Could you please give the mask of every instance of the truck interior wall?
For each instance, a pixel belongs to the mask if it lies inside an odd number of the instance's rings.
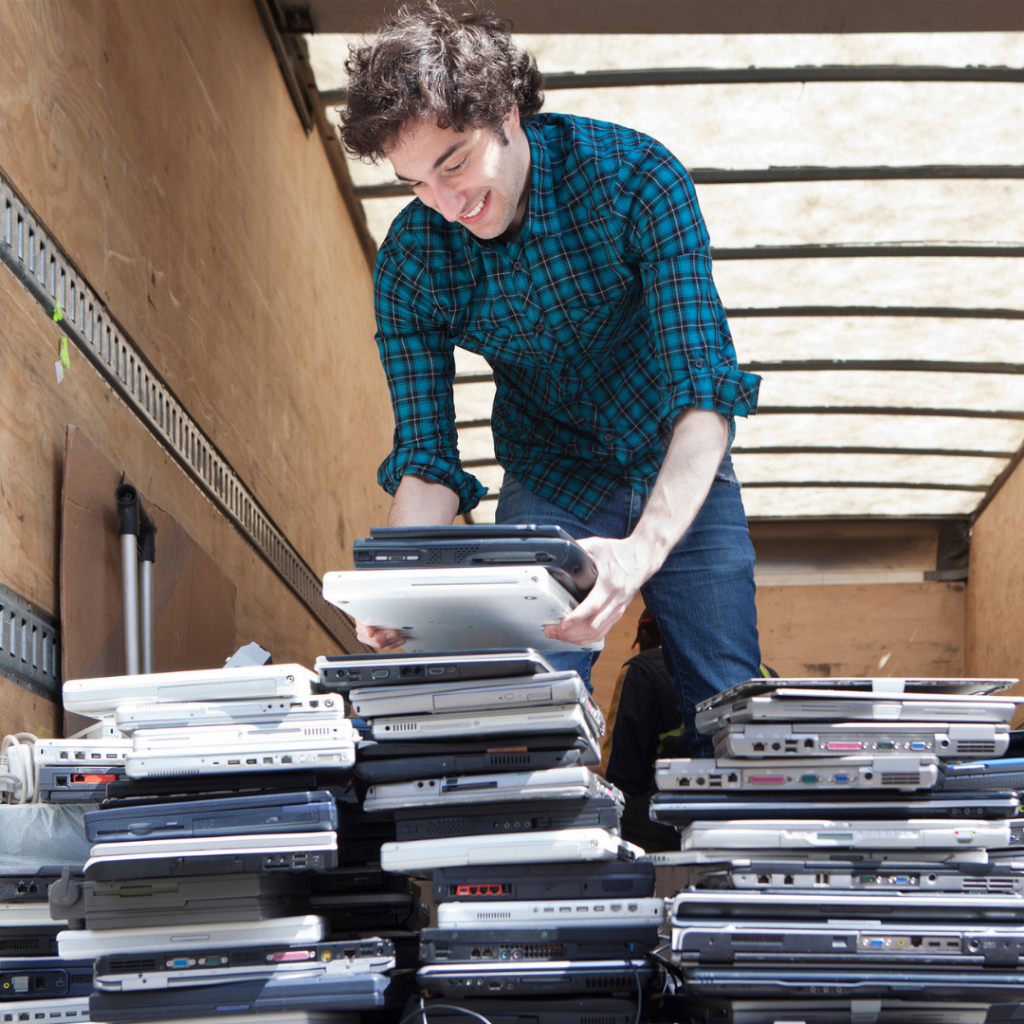
[[[387,390],[374,347],[371,275],[319,137],[304,134],[252,0],[115,4],[89,1],[0,4],[0,169],[72,260],[134,342],[317,574],[350,564],[352,540],[384,516],[388,500],[375,483],[375,467],[389,449],[392,425]],[[8,270],[0,266],[0,363],[2,371],[0,582],[56,618],[59,614],[58,567],[60,488],[65,429],[73,423],[218,561],[237,587],[236,628],[240,642],[257,639],[280,660],[311,660],[338,647],[234,527],[215,508],[73,346],[68,376],[58,384],[54,368],[62,331]]]
[[[971,542],[970,573],[966,602],[967,642],[966,668],[970,675],[1024,678],[1024,470],[1019,464],[974,524]],[[1024,694],[1024,686],[1017,686],[1013,692]],[[1024,715],[1018,714],[1018,728]]]

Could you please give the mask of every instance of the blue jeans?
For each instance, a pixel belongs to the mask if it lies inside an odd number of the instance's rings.
[[[646,606],[658,622],[666,662],[672,675],[693,757],[712,756],[711,737],[697,734],[694,727],[695,706],[699,702],[742,681],[758,676],[760,660],[753,581],[754,554],[732,461],[726,456],[704,503],[687,532],[658,571],[641,589]],[[559,525],[576,538],[592,536],[624,538],[633,531],[643,511],[645,499],[630,486],[620,486],[589,524],[539,497],[507,476],[500,491],[495,518],[497,523],[530,523]],[[547,656],[558,669],[576,668],[587,681],[593,653],[573,653]]]

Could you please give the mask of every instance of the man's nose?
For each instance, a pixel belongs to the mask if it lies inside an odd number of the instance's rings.
[[[457,220],[463,211],[464,199],[460,192],[443,184],[439,184],[433,189],[433,193],[437,209],[445,219],[451,222]]]

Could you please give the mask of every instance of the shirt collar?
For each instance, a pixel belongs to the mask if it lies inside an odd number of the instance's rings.
[[[527,121],[523,126],[530,144],[531,158],[531,190],[524,227],[524,232],[541,235],[549,235],[557,232],[559,224],[553,183],[551,162],[544,134],[540,125]]]

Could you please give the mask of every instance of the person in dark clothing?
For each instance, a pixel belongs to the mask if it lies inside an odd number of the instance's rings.
[[[679,848],[679,836],[675,828],[650,821],[648,814],[650,799],[656,790],[654,762],[660,756],[688,757],[690,745],[680,731],[682,716],[670,672],[665,662],[658,625],[653,615],[646,611],[639,618],[637,635],[632,647],[639,646],[640,652],[625,663],[613,697],[614,717],[611,733],[611,748],[604,776],[625,794],[626,804],[621,825],[623,837],[650,852]],[[664,753],[661,747],[666,740],[670,752]]]
[[[680,758],[703,755],[693,751],[682,727],[683,718],[673,685],[672,675],[665,663],[657,621],[646,609],[638,621],[638,631],[632,647],[640,646],[640,653],[625,662],[614,691],[610,745],[605,777],[622,791],[626,798],[621,827],[623,837],[650,852],[679,849],[679,835],[677,829],[649,820],[649,803],[655,792],[655,761],[659,758]],[[759,671],[762,676],[778,676],[774,670],[762,664]]]

